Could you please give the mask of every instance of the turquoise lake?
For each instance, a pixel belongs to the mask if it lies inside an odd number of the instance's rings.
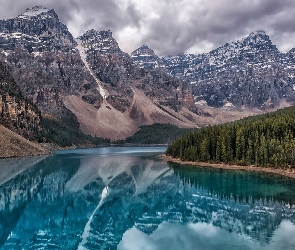
[[[49,156],[31,157],[0,160],[0,249],[96,249],[149,250],[214,249],[219,250],[242,249],[272,249],[295,250],[295,180],[270,174],[186,166],[165,162],[156,156],[165,152],[166,147],[107,147],[103,148],[58,151]]]

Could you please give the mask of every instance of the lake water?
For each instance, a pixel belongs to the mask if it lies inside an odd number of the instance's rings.
[[[93,249],[148,250],[217,249],[240,249],[295,249],[295,205],[295,181],[287,178],[260,173],[191,167],[167,163],[155,156],[166,151],[164,147],[117,147],[60,151],[47,157],[32,157],[0,160],[0,249]]]

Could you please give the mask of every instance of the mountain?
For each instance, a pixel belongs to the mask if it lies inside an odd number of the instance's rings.
[[[163,69],[165,68],[165,64],[164,60],[157,56],[154,51],[144,44],[139,48],[131,53],[131,57],[133,61],[134,62],[140,66],[141,68],[152,69],[162,68]]]
[[[42,131],[40,120],[41,119],[40,112],[28,99],[24,97],[18,86],[16,84],[13,78],[7,70],[5,66],[0,62],[0,118],[0,124],[12,130],[28,139],[39,141]]]
[[[13,78],[7,70],[5,66],[0,61],[0,158],[5,157],[10,157],[32,155],[48,154],[50,152],[32,141],[38,142],[43,140],[43,129],[42,129],[40,112],[34,104],[24,97],[22,93],[16,84]]]
[[[69,93],[83,96],[93,92],[93,88],[96,84],[92,77],[84,65],[76,48],[77,44],[65,25],[60,22],[57,15],[54,10],[50,10],[41,6],[37,6],[26,10],[24,13],[13,19],[5,20],[0,20],[0,58],[5,64],[26,97],[31,100],[40,108],[42,112],[58,117],[62,117],[65,112],[65,107],[63,103],[63,97]],[[98,97],[100,93],[95,93]]]
[[[187,83],[167,74],[168,73],[160,69],[147,69],[141,68],[134,63],[129,55],[121,50],[112,35],[111,31],[98,31],[91,29],[76,39],[80,53],[82,59],[97,83],[97,88],[103,98],[103,102],[99,108],[90,107],[92,98],[88,98],[88,103],[83,102],[73,95],[66,97],[66,106],[78,117],[82,130],[91,134],[100,135],[108,134],[114,139],[121,139],[135,133],[139,126],[157,123],[170,123],[182,127],[197,127],[204,123],[209,123],[209,119],[196,109],[190,89]],[[85,109],[89,110],[87,114],[83,113]]]
[[[64,24],[60,22],[55,11],[40,6],[36,6],[27,10],[16,18],[0,21],[0,58],[5,64],[24,96],[38,107],[42,112],[43,117],[55,119],[61,123],[77,120],[81,130],[87,134],[114,139],[123,139],[135,133],[139,126],[156,123],[169,123],[182,127],[197,127],[210,122],[204,114],[196,110],[189,85],[159,69],[150,70],[142,69],[132,62],[132,58],[120,49],[110,31],[103,31],[89,30],[75,40]]]
[[[242,113],[237,110],[221,110],[198,104],[197,93],[205,90],[189,83],[186,78],[179,79],[167,65],[168,60],[157,57],[153,51],[145,45],[130,55],[122,51],[113,36],[111,31],[97,31],[92,29],[75,39],[64,24],[60,22],[58,17],[54,10],[39,6],[28,9],[16,18],[0,21],[0,59],[15,80],[16,84],[26,98],[40,110],[46,123],[55,128],[54,132],[47,126],[48,132],[57,139],[62,137],[58,130],[67,133],[63,137],[62,144],[75,144],[68,135],[73,129],[78,136],[78,130],[93,136],[114,139],[123,139],[133,134],[143,125],[150,125],[156,123],[169,123],[184,128],[194,128],[237,119],[260,111],[247,109]]]
[[[253,108],[257,108],[265,111],[283,105],[289,105],[295,102],[294,83],[294,49],[287,53],[281,53],[272,42],[267,34],[263,31],[256,31],[241,39],[224,45],[207,53],[198,55],[188,54],[190,55],[182,54],[163,58],[166,70],[172,75],[187,81],[191,84],[194,99],[197,104],[206,105],[217,108],[229,109],[245,107]],[[139,63],[142,68],[146,66]]]

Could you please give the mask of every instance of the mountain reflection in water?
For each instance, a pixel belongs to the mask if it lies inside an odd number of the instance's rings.
[[[295,210],[292,205],[295,201],[295,181],[287,178],[260,173],[200,168],[170,164],[158,159],[156,155],[165,151],[165,148],[155,147],[139,147],[135,148],[108,148],[62,151],[44,159],[32,158],[19,162],[0,161],[1,176],[5,176],[0,187],[0,249],[238,249],[295,249]]]

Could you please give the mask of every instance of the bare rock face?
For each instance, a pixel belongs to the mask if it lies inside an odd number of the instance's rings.
[[[83,131],[90,134],[103,137],[121,139],[134,133],[140,125],[151,124],[155,122],[167,122],[187,127],[196,127],[195,120],[186,120],[178,113],[187,103],[186,98],[192,94],[187,83],[167,74],[163,69],[143,69],[134,64],[131,57],[120,49],[110,31],[99,31],[92,30],[88,31],[77,39],[73,38],[65,25],[60,22],[55,12],[40,6],[26,10],[22,15],[12,19],[0,21],[0,58],[5,64],[24,96],[37,106],[44,114],[48,114],[53,118],[61,120],[69,115],[68,109],[75,114]]]
[[[40,119],[40,113],[34,105],[25,98],[22,94],[20,90],[15,83],[12,77],[3,64],[0,61],[0,123],[6,127],[14,131],[28,139],[34,140],[38,140],[41,132]]]
[[[85,51],[86,56],[86,60],[94,74],[96,78],[100,80],[103,84],[104,88],[108,91],[107,102],[119,111],[124,112],[131,106],[133,98],[133,92],[130,85],[130,77],[133,73],[134,69],[133,63],[128,54],[123,52],[119,47],[116,41],[112,36],[111,31],[98,31],[91,29],[77,39],[81,41]]]
[[[57,15],[53,9],[50,10],[41,6],[37,6],[35,7],[26,9],[24,13],[13,19],[5,20],[0,20],[0,28],[1,36],[0,41],[4,50],[13,50],[17,48],[21,48],[26,50],[31,53],[35,52],[58,51],[71,52],[75,46],[75,41],[65,25],[60,22]]]
[[[161,63],[156,63],[153,61],[159,59],[154,52],[145,45],[136,51],[130,56],[122,51],[113,37],[111,31],[103,31],[99,32],[94,30],[90,30],[78,38],[82,43],[82,45],[85,49],[86,59],[97,78],[104,82],[104,86],[109,93],[107,100],[117,109],[124,112],[131,106],[133,97],[132,87],[140,88],[144,93],[156,103],[167,106],[178,112],[182,102],[182,88],[188,89],[188,85],[180,80],[167,74],[168,73],[160,68]],[[144,67],[140,67],[134,63],[134,58],[139,59]]]
[[[206,63],[207,55],[195,56],[189,56],[183,55],[170,60],[173,65],[169,69],[168,60],[159,58],[148,46],[144,45],[130,56],[122,51],[113,37],[111,31],[102,31],[90,30],[76,39],[72,37],[66,26],[60,22],[55,12],[40,6],[26,10],[22,15],[12,19],[0,21],[0,60],[5,64],[23,95],[41,110],[43,114],[63,122],[68,117],[72,115],[69,110],[75,115],[83,132],[100,137],[115,139],[123,139],[135,133],[139,126],[157,123],[169,123],[182,127],[197,127],[224,121],[233,120],[235,115],[202,107],[195,105],[201,99],[211,105],[210,98],[214,98],[214,102],[222,103],[226,101],[223,89],[217,91],[218,95],[208,94],[217,90],[213,85],[198,85],[187,79],[195,79],[188,70],[193,64],[187,61],[181,65],[188,58],[198,65]],[[289,60],[293,60],[293,55],[290,51]],[[194,67],[195,72],[203,71],[201,65],[199,71]]]
[[[188,54],[190,55],[183,54],[161,58],[158,57],[144,46],[133,52],[132,57],[133,61],[142,68],[160,67],[165,69],[170,75],[175,76],[190,83],[195,103],[205,104],[212,107],[217,108],[229,109],[242,107],[257,108],[264,110],[276,107],[283,101],[291,103],[295,102],[295,93],[293,88],[294,82],[294,49],[287,53],[281,53],[271,41],[264,31],[251,32],[249,36],[234,42],[228,43],[208,53],[198,55]]]
[[[65,107],[63,103],[63,97],[69,94],[75,94],[87,102],[95,102],[96,106],[100,105],[102,99],[99,93],[96,89],[96,83],[82,61],[78,51],[76,48],[77,44],[65,25],[60,22],[57,15],[54,10],[50,10],[43,7],[38,6],[27,10],[21,15],[13,19],[5,20],[0,21],[0,59],[6,63],[9,71],[11,72],[17,83],[26,97],[31,100],[44,112],[59,117],[64,114]]]
[[[142,68],[153,70],[154,69],[165,69],[165,61],[156,55],[154,51],[151,49],[145,44],[139,48],[131,53],[131,56],[132,60]]]

